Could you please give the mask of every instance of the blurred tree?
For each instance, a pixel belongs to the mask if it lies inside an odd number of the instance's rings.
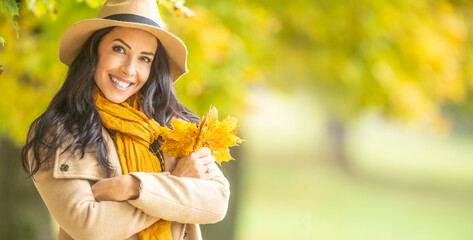
[[[244,27],[233,28],[249,47],[253,59],[262,83],[275,87],[283,91],[292,91],[299,88],[310,89],[314,94],[314,101],[318,101],[332,117],[329,126],[336,150],[334,155],[342,167],[346,168],[348,164],[343,150],[345,125],[370,109],[376,109],[388,117],[403,121],[429,124],[432,130],[439,133],[448,131],[450,125],[442,111],[445,104],[464,105],[469,104],[465,100],[472,86],[470,36],[472,8],[470,2],[438,0],[432,1],[409,1],[405,0],[385,1],[366,0],[354,1],[308,1],[302,0],[277,2],[261,0],[251,2],[237,1],[236,5],[245,2],[245,7],[232,7],[230,15],[237,15]]]
[[[48,240],[53,239],[51,232],[51,224],[48,220],[50,216],[45,206],[40,197],[35,190],[32,181],[26,181],[26,178],[21,169],[19,160],[19,149],[7,139],[0,137],[0,197],[0,211],[3,213],[0,219],[0,239],[29,239]]]
[[[470,1],[450,1],[446,0],[420,1],[397,0],[388,2],[371,0],[351,1],[309,1],[305,0],[287,1],[210,1],[201,0],[189,5],[198,13],[193,21],[184,22],[179,20],[174,23],[177,31],[184,29],[193,33],[182,32],[189,42],[200,42],[192,46],[190,58],[205,59],[206,61],[191,61],[199,70],[197,77],[192,76],[191,82],[200,82],[201,74],[213,80],[203,84],[243,82],[250,86],[254,84],[268,86],[288,93],[303,87],[314,93],[314,100],[324,106],[331,119],[328,127],[334,148],[334,157],[342,168],[349,168],[343,149],[344,143],[345,125],[368,110],[376,109],[387,117],[410,123],[428,124],[432,131],[442,134],[449,131],[450,124],[444,111],[443,105],[468,106],[467,94],[472,88],[472,54],[469,48],[472,10]],[[178,87],[187,88],[188,93],[184,98],[197,103],[204,98],[218,96],[233,96],[235,87],[225,88],[218,85],[208,87],[203,91],[190,85],[182,86]],[[214,94],[214,91],[225,92],[228,88],[228,94]],[[208,64],[219,67],[205,69]]]
[[[212,25],[207,27],[204,21],[191,21],[183,24],[197,24],[186,29],[196,32],[188,35],[190,42],[201,42],[190,56],[209,61],[190,61],[194,64],[199,64],[199,75],[206,72],[201,65],[214,63],[222,68],[212,69],[209,76],[216,74],[224,81],[235,79],[246,83],[250,86],[255,84],[267,86],[287,92],[303,88],[313,92],[315,101],[324,106],[331,119],[328,127],[334,148],[334,157],[342,168],[349,168],[343,149],[344,143],[345,125],[368,110],[375,109],[387,117],[411,123],[420,123],[430,125],[431,130],[438,133],[446,133],[451,127],[443,106],[450,103],[456,106],[468,106],[467,94],[472,88],[472,53],[469,47],[472,9],[470,2],[441,0],[413,2],[405,0],[387,1],[364,0],[358,1],[309,1],[305,0],[287,1],[207,1],[201,0],[190,6],[197,11],[197,19],[211,19]],[[195,102],[203,96],[215,96],[211,88],[201,94],[193,88],[186,97]],[[183,29],[178,20],[177,29]],[[238,58],[233,58],[231,54],[238,54]],[[212,49],[219,50],[213,54]],[[198,81],[199,77],[191,80]]]

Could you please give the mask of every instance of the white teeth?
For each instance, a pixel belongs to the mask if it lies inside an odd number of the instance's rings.
[[[122,88],[127,88],[130,84],[131,83],[126,83],[118,80],[116,79],[112,76],[110,76],[113,82]]]

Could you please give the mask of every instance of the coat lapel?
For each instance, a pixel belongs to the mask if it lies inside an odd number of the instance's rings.
[[[63,179],[80,178],[98,181],[107,177],[106,173],[101,168],[97,160],[97,155],[96,150],[86,151],[82,160],[79,152],[73,153],[70,151],[62,153],[62,149],[58,149],[54,162],[53,177],[57,179]],[[108,151],[108,155],[111,166],[113,170],[112,176],[122,175],[122,172],[119,163],[115,144],[107,130],[103,127],[102,132]]]

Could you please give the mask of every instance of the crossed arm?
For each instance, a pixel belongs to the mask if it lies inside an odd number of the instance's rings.
[[[97,202],[98,201],[122,201],[139,198],[139,193],[140,179],[131,175],[122,175],[111,178],[107,178],[99,181],[92,186],[92,191]],[[185,177],[205,180],[209,180],[215,177],[215,171],[211,171],[216,168],[215,159],[211,154],[210,148],[202,147],[199,151],[190,153],[189,155],[180,159],[177,164],[171,175],[178,177]]]

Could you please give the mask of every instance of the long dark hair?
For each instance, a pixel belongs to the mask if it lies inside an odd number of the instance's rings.
[[[97,153],[97,160],[103,171],[110,176],[113,170],[108,159],[108,151],[102,135],[102,122],[94,101],[93,93],[95,84],[94,75],[98,59],[98,47],[103,37],[115,27],[109,27],[97,31],[90,36],[83,46],[79,54],[70,66],[65,82],[52,100],[44,113],[34,121],[30,127],[26,144],[23,148],[21,157],[24,170],[32,177],[43,165],[50,166],[58,149],[63,148],[62,154],[70,150],[74,155],[78,150],[82,159],[87,149]],[[178,101],[172,83],[168,56],[162,44],[158,38],[158,46],[152,64],[149,78],[140,90],[143,97],[143,111],[149,118],[153,118],[161,125],[168,125],[173,118],[180,118],[198,124],[199,119]],[[32,154],[32,160],[28,161],[28,153]]]

